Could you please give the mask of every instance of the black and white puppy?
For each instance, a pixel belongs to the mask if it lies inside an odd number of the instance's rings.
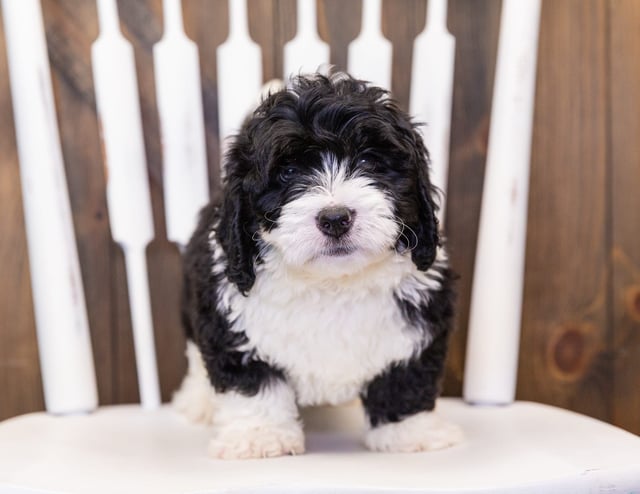
[[[370,424],[364,441],[370,449],[385,451],[419,451],[445,447],[460,441],[460,429],[433,414],[453,316],[451,274],[439,239],[433,188],[429,181],[427,151],[411,119],[380,89],[340,73],[327,77],[319,75],[294,78],[286,89],[267,96],[235,137],[226,158],[223,199],[203,210],[200,223],[186,251],[183,320],[187,330],[189,371],[173,403],[192,420],[214,424],[210,455],[223,458],[261,457],[304,452],[304,438],[297,406],[341,403],[360,397]]]

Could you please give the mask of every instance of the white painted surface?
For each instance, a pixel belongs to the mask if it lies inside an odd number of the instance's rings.
[[[330,55],[329,45],[320,39],[317,32],[316,0],[298,0],[297,5],[297,32],[294,38],[285,44],[284,51],[284,79],[286,80],[293,75],[301,73],[313,73],[323,66],[329,63]]]
[[[74,413],[90,411],[98,405],[94,367],[82,281],[77,252],[57,124],[40,2],[36,0],[3,0],[2,7],[8,54],[8,61],[20,164],[21,181],[38,344],[46,408],[53,413]]]
[[[485,404],[501,404],[513,402],[515,394],[524,273],[530,153],[532,131],[540,6],[540,0],[505,0],[503,3],[488,148],[470,312],[469,331],[464,380],[464,397],[469,402]]]
[[[254,109],[256,97],[260,92],[262,84],[262,64],[260,47],[250,37],[248,27],[247,5],[245,0],[234,0],[229,3],[230,19],[230,31],[228,39],[217,48],[218,106],[221,148],[223,156],[228,146],[228,138],[238,132],[245,118]]]
[[[84,492],[111,494],[115,492],[196,493],[242,492],[299,493],[365,492],[424,493],[477,492],[535,494],[546,492],[556,494],[586,492],[628,493],[640,490],[640,438],[609,425],[574,413],[542,405],[522,402],[503,407],[473,407],[453,399],[440,399],[437,413],[462,427],[467,440],[457,447],[425,453],[395,454],[368,452],[361,443],[364,427],[361,410],[358,406],[315,410],[305,414],[307,451],[304,455],[255,460],[216,460],[207,456],[208,431],[204,426],[192,425],[167,407],[152,413],[133,406],[101,408],[92,416],[59,418],[38,414],[23,416],[0,423],[0,490],[18,492]]]
[[[141,404],[146,409],[154,409],[160,406],[160,396],[157,371],[153,325],[150,301],[146,255],[144,246],[122,244],[126,265],[127,283],[131,312],[133,336]]]
[[[120,32],[116,0],[97,0],[101,33],[92,46],[92,59],[97,108],[100,122],[105,153],[105,167],[107,178],[107,198],[112,236],[124,249],[127,271],[139,386],[142,404],[146,409],[159,407],[160,400],[151,314],[148,292],[148,281],[144,254],[146,246],[153,238],[154,234],[139,102],[133,49]]]
[[[348,72],[357,78],[369,81],[373,84],[391,90],[392,45],[383,35],[381,30],[382,0],[367,0],[362,2],[362,27],[359,36],[350,43],[348,51]]]
[[[450,131],[455,55],[455,39],[447,30],[447,0],[429,0],[425,30],[417,36],[414,43],[410,103],[410,113],[416,121],[424,124],[421,128],[431,160],[431,182],[445,194],[438,214],[441,225],[445,222],[446,196],[448,177],[450,141]]]
[[[167,238],[181,246],[185,246],[196,227],[199,211],[209,200],[209,194],[199,59],[197,46],[184,34],[181,0],[163,0],[164,36],[154,47],[155,80],[163,154],[163,184]]]

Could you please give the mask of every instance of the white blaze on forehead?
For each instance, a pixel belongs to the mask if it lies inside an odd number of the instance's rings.
[[[322,168],[315,173],[314,178],[317,184],[316,186],[322,189],[328,194],[332,194],[339,190],[342,185],[348,180],[347,171],[347,167],[346,163],[340,163],[334,155],[330,154],[322,154]]]
[[[281,254],[285,263],[294,267],[302,267],[310,263],[317,263],[341,270],[340,265],[348,266],[352,269],[359,269],[387,254],[394,248],[400,229],[394,215],[392,201],[389,195],[376,186],[373,178],[362,175],[349,173],[347,163],[338,161],[333,155],[327,154],[323,156],[323,166],[311,178],[311,183],[307,182],[302,193],[295,199],[283,206],[277,226],[268,232],[262,232],[263,239]],[[325,257],[325,252],[335,245],[335,239],[328,238],[317,228],[316,219],[321,210],[333,206],[343,206],[354,212],[354,222],[349,232],[340,241],[340,246],[353,249],[353,253],[345,257]]]

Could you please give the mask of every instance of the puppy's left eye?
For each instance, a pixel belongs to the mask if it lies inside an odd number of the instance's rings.
[[[279,175],[280,179],[284,182],[288,182],[294,178],[298,175],[298,169],[292,166],[287,166],[281,170]]]

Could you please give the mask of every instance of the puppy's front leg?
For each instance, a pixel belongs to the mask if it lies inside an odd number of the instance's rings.
[[[409,361],[395,364],[371,381],[362,394],[362,401],[369,420],[369,428],[365,437],[365,443],[370,450],[391,452],[413,452],[440,449],[455,445],[462,441],[463,434],[460,428],[437,415],[434,411],[438,390],[438,385],[446,352],[446,334],[441,334],[418,357]]]
[[[290,454],[300,454],[304,452],[304,438],[293,391],[283,380],[276,380],[266,383],[255,395],[250,396],[237,391],[229,391],[214,394],[213,435],[209,445],[209,454],[214,457],[228,459],[273,457]]]

